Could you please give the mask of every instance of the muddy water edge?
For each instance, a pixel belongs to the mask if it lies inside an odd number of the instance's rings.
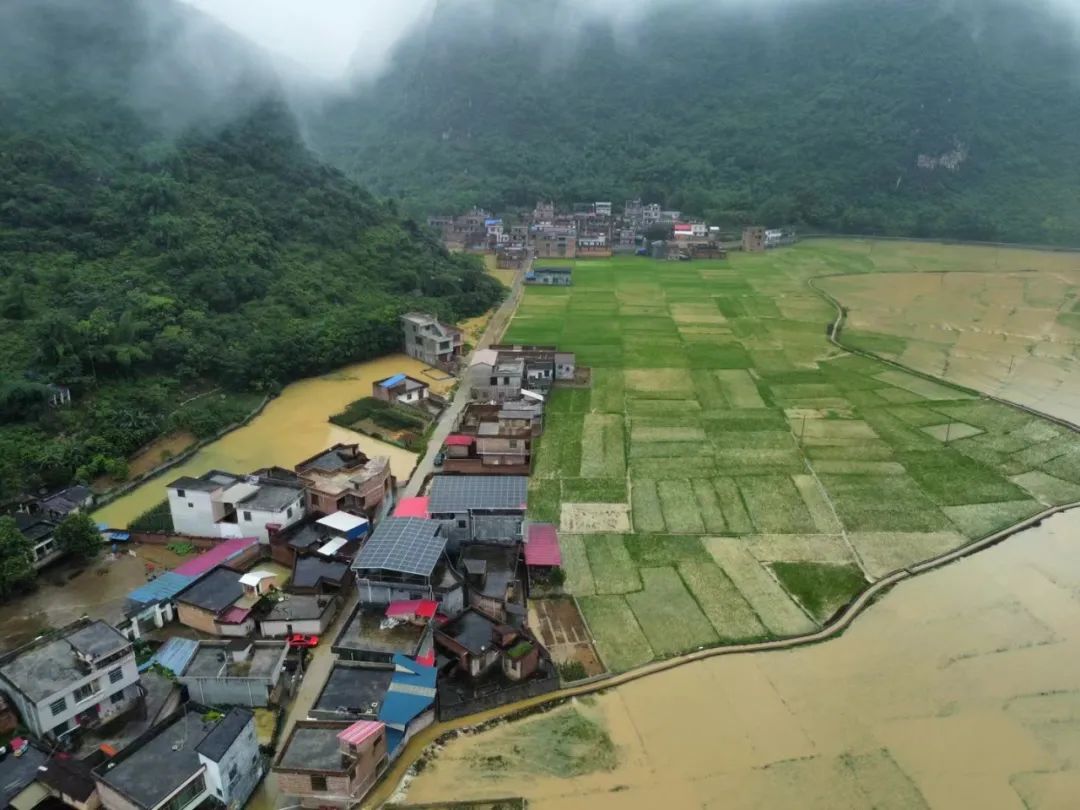
[[[358,398],[370,395],[372,382],[400,371],[429,381],[435,391],[445,390],[446,383],[425,377],[423,365],[403,355],[394,355],[364,363],[351,365],[324,376],[303,380],[288,386],[253,421],[199,450],[193,457],[94,513],[94,519],[119,528],[165,498],[165,484],[182,475],[198,475],[215,468],[242,473],[270,465],[290,467],[335,442],[356,442],[369,455],[389,456],[394,474],[403,482],[415,464],[415,454],[331,424],[327,418]],[[47,569],[39,576],[35,592],[5,603],[0,611],[0,649],[10,649],[28,641],[48,628],[60,626],[85,614],[120,621],[126,594],[146,581],[147,566],[170,569],[183,560],[162,547],[141,546],[121,555],[108,554],[86,567],[63,563]]]
[[[523,720],[450,741],[408,786],[409,803],[524,796],[534,808],[670,807],[777,808],[1073,808],[1080,798],[1080,510],[1052,518],[992,549],[899,585],[874,605],[838,640],[795,650],[713,658],[655,675]]]

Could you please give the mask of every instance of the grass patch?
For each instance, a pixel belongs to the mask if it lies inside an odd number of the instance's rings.
[[[654,653],[628,604],[622,596],[589,596],[578,599],[582,614],[592,633],[598,653],[610,671],[621,672],[649,662],[654,658]]]
[[[819,621],[823,623],[849,602],[867,586],[866,578],[856,565],[839,565],[811,562],[774,562],[771,567],[783,587],[790,593]]]
[[[642,568],[641,575],[644,586],[642,591],[628,595],[626,599],[643,630],[653,650],[658,656],[665,657],[699,646],[712,644],[720,640],[716,632],[684,585],[678,574],[673,568]]]
[[[638,590],[642,587],[637,568],[625,546],[621,535],[611,534],[595,534],[583,536],[584,543],[597,594],[620,594]]]
[[[748,602],[722,570],[710,561],[706,562],[680,562],[677,567],[682,580],[721,639],[733,643],[762,639],[769,634]]]

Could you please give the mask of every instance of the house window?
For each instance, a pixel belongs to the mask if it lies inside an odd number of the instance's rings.
[[[252,515],[250,511],[244,511],[243,513],[243,517],[246,522],[248,522],[252,521]]]
[[[288,507],[286,511],[287,518],[291,518],[293,515],[293,509],[292,507]]]
[[[123,672],[121,667],[119,667],[114,669],[109,672],[109,682],[112,684],[118,683],[123,677]]]
[[[467,527],[467,523],[465,519],[461,519],[457,521],[457,527],[463,529]]]
[[[239,772],[238,767],[235,763],[231,768],[229,772],[229,781],[230,787],[234,786],[237,781],[239,777]]]
[[[66,698],[61,698],[49,705],[50,712],[54,715],[58,715],[62,713],[67,709]]]
[[[177,496],[182,499],[186,497],[186,491],[182,489],[178,489],[177,492]]]
[[[197,778],[178,793],[166,804],[162,806],[161,810],[179,810],[189,804],[202,793],[206,791],[206,786],[205,779],[203,774],[199,774]]]
[[[194,508],[194,506],[192,502],[188,502],[187,505],[190,508]]]
[[[493,386],[498,385],[498,378],[496,377],[491,377],[489,383],[489,384]]]
[[[311,775],[311,790],[315,792],[323,792],[327,791],[327,780],[325,776]]]
[[[123,689],[111,696],[110,700],[112,704],[119,704],[125,700],[125,695]]]
[[[509,447],[512,448],[517,448],[518,446],[518,440],[514,439],[510,439],[509,442]]]
[[[73,695],[75,702],[80,702],[88,698],[94,694],[95,690],[93,684],[86,684],[74,690]]]

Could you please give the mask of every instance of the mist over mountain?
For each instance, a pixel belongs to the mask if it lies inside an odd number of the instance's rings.
[[[728,224],[759,221],[836,231],[1062,243],[1080,243],[1080,76],[1075,19],[1064,12],[1071,4],[1022,3],[1015,0],[811,0],[755,6],[736,2],[635,4],[632,14],[573,13],[570,3],[536,5],[444,0],[421,25],[404,35],[383,73],[327,104],[306,130],[318,151],[375,192],[399,197],[418,211],[470,206],[530,206],[539,197],[574,200],[645,198]]]
[[[241,417],[258,397],[294,379],[386,353],[399,344],[399,313],[418,306],[452,318],[481,313],[500,296],[501,288],[474,257],[452,256],[416,225],[319,160],[306,148],[286,98],[288,84],[268,55],[209,18],[181,4],[159,0],[9,0],[0,7],[0,332],[0,497],[108,474],[122,479],[126,456],[164,432],[180,430],[206,436]],[[72,407],[49,408],[50,384],[72,391]],[[211,390],[185,409],[177,403]]]

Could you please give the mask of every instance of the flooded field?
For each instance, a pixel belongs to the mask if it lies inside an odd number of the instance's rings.
[[[1080,416],[1080,254],[1005,249],[935,246],[932,255],[921,245],[893,245],[878,243],[844,243],[839,252],[871,263],[874,269],[890,272],[827,278],[817,283],[849,309],[844,341],[915,369],[1076,422]]]
[[[415,803],[522,795],[536,808],[887,808],[965,808],[1027,810],[1077,807],[1080,778],[1080,511],[1055,517],[991,550],[897,586],[837,640],[798,650],[716,658],[649,677],[535,717],[451,742],[410,785],[406,800]]]
[[[358,443],[367,454],[390,456],[393,473],[403,480],[415,464],[415,454],[329,423],[326,419],[349,403],[370,394],[372,382],[398,372],[404,372],[429,382],[435,391],[445,390],[449,382],[424,376],[424,365],[403,355],[391,356],[346,367],[334,373],[300,381],[286,387],[280,396],[269,403],[263,412],[248,425],[232,432],[201,450],[187,462],[154,479],[95,513],[95,518],[112,526],[122,526],[163,499],[167,481],[183,475],[198,475],[215,468],[242,473],[272,465],[290,467],[335,442]]]

